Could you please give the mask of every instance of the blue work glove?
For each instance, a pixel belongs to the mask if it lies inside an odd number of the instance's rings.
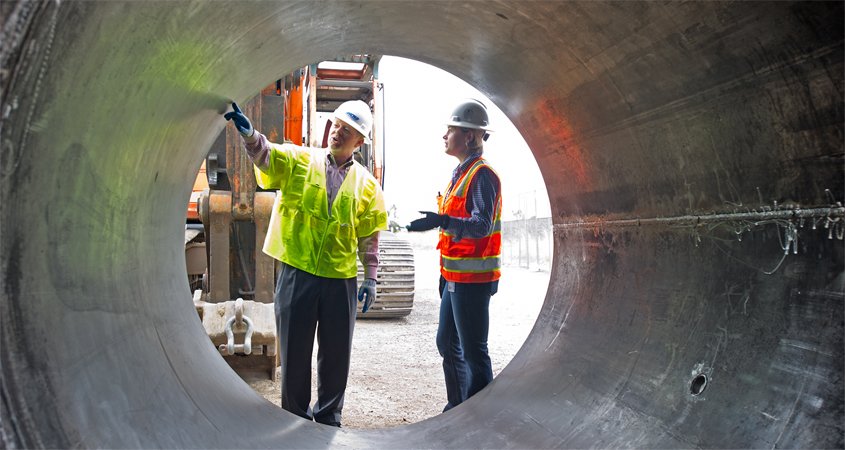
[[[224,114],[224,117],[227,121],[232,120],[236,127],[236,128],[243,136],[248,137],[253,135],[254,129],[250,121],[241,111],[237,104],[233,102],[232,105],[234,111]]]
[[[443,215],[428,211],[420,211],[425,217],[413,221],[406,227],[408,231],[427,231],[439,227],[444,228],[448,226],[449,220],[449,215]]]
[[[359,289],[358,294],[358,300],[359,302],[363,301],[362,313],[366,313],[376,298],[376,281],[370,278],[366,278],[363,282]]]

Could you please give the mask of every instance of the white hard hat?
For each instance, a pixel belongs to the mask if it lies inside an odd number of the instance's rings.
[[[362,134],[366,143],[371,143],[369,135],[372,128],[373,120],[372,112],[367,104],[360,100],[352,100],[342,103],[334,112],[334,117],[343,121]]]
[[[477,129],[487,131],[492,131],[489,127],[489,121],[486,107],[480,101],[473,99],[467,99],[458,105],[454,110],[449,121],[445,124],[449,126],[453,126],[470,129]]]

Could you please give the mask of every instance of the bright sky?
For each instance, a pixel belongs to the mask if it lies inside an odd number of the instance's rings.
[[[379,80],[384,84],[385,142],[385,195],[387,209],[396,204],[399,224],[403,225],[420,216],[417,211],[424,210],[436,211],[436,194],[445,189],[458,160],[446,154],[443,139],[446,129],[445,123],[458,103],[464,98],[474,98],[483,102],[488,108],[491,126],[494,131],[485,143],[483,154],[500,176],[503,194],[503,220],[513,219],[515,210],[521,209],[527,216],[550,217],[548,197],[543,180],[532,153],[519,133],[504,113],[485,96],[464,81],[436,67],[413,60],[384,55],[379,66]]]

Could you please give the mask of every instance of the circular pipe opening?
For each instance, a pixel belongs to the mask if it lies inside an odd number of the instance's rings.
[[[691,395],[696,396],[700,395],[706,388],[708,383],[708,377],[704,374],[699,374],[690,381],[689,390]]]
[[[376,149],[367,148],[361,153],[380,155],[377,173],[383,177],[385,202],[392,220],[405,225],[436,203],[434,193],[444,190],[452,171],[461,162],[443,152],[443,136],[452,106],[466,98],[479,99],[486,105],[495,133],[485,142],[483,155],[501,179],[502,197],[507,199],[509,208],[502,211],[502,278],[489,306],[488,352],[494,377],[511,361],[534,325],[546,294],[552,258],[551,215],[547,192],[532,152],[509,119],[489,98],[459,78],[439,68],[411,59],[379,55],[375,79],[379,86],[372,102],[376,111]],[[343,410],[343,427],[349,429],[374,429],[414,423],[440,414],[446,401],[442,360],[433,346],[438,327],[439,296],[432,281],[439,278],[437,232],[409,233],[402,228],[389,237],[409,244],[415,264],[414,306],[407,316],[391,316],[378,301],[369,314],[358,314],[353,343],[351,367]],[[209,277],[198,294],[204,309],[209,307],[206,301],[222,306],[234,300],[217,298],[222,292],[209,293],[208,282],[220,283],[220,276],[229,276],[230,290],[235,293],[236,284],[250,283],[239,275],[254,272],[257,258],[268,258],[253,243],[253,236],[230,238],[228,265],[239,264],[240,271],[223,269],[219,260],[211,271],[206,260],[207,231],[235,237],[244,227],[195,226],[186,231],[186,255],[191,254],[195,268],[189,267],[189,278],[197,279],[204,269]],[[241,152],[239,136],[232,129],[222,130],[195,184],[193,199],[204,189],[212,188],[215,196],[228,196],[234,186],[253,186],[252,181],[221,180],[221,174],[252,178],[252,170],[244,172],[230,166],[250,162],[233,157]],[[267,136],[277,136],[283,127],[298,126],[299,122],[283,116],[292,113],[287,105],[302,91],[292,91],[288,77],[271,84],[257,96],[239,105],[248,116],[257,115],[256,130]],[[228,362],[247,383],[272,404],[280,405],[280,378],[269,379],[265,356],[255,355],[253,364],[259,369],[251,369],[250,357],[227,358]],[[325,98],[339,98],[350,93],[329,89],[316,92],[317,118],[316,136],[309,137],[308,121],[303,121],[302,140],[318,147],[323,140],[323,124],[332,105]],[[306,86],[315,75],[310,67],[344,67],[336,62],[316,63],[297,71]],[[202,319],[211,336],[220,336],[218,318],[214,315]],[[387,306],[399,305],[396,286],[385,288]],[[359,65],[351,64],[346,75],[369,77],[368,71],[358,75]],[[381,252],[389,267],[392,259],[389,246]],[[435,92],[420,91],[421,85],[438,86]],[[333,73],[317,80],[328,85]],[[243,248],[254,255],[245,263]],[[413,380],[414,389],[401,380]],[[254,300],[254,292],[248,292],[247,300]],[[372,410],[381,411],[373,421]],[[352,54],[339,60],[355,60]],[[387,272],[382,281],[390,284]],[[318,392],[312,388],[312,402]],[[269,107],[283,103],[284,108]],[[189,213],[189,222],[197,221]],[[272,306],[272,296],[265,294]],[[203,252],[196,251],[201,242]],[[380,118],[388,110],[389,117]]]

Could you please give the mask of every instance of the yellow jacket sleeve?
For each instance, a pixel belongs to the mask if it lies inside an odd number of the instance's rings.
[[[358,225],[356,230],[358,238],[369,236],[377,231],[386,230],[388,221],[387,214],[384,204],[384,199],[382,190],[374,179],[365,185],[363,198],[369,199],[371,201],[361,203],[358,212],[359,220]]]
[[[257,185],[264,189],[277,189],[284,192],[292,177],[294,167],[298,164],[308,164],[309,156],[309,152],[304,148],[291,144],[282,144],[270,143],[270,148],[268,166],[265,168],[254,167]]]

